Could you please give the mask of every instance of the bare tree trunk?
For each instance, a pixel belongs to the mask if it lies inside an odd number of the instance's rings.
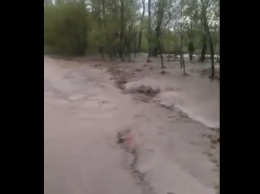
[[[213,41],[210,41],[210,45],[211,59],[211,74],[210,78],[213,79],[215,78],[215,71],[214,56],[214,48],[212,42]]]
[[[145,12],[145,0],[142,0],[143,12],[142,11],[141,24],[141,28],[139,33],[138,46],[138,50],[140,53],[142,38],[142,32],[143,28],[142,23],[143,25],[143,20]]]
[[[203,34],[202,41],[202,48],[200,57],[200,61],[203,62],[204,62],[206,58],[207,44],[207,34]]]
[[[101,56],[102,59],[104,59],[104,49],[101,45],[99,48],[99,52]]]
[[[134,39],[133,46],[134,56],[136,59],[137,47],[136,45],[137,41],[137,34],[135,31],[133,34],[134,37],[132,38]]]
[[[183,2],[183,0],[181,2],[181,20],[180,33],[181,39],[180,52],[180,56],[181,54],[180,59],[180,64],[182,69],[183,66],[183,75],[186,76],[189,74],[186,74],[185,63],[184,57],[183,54],[183,5],[184,7]]]
[[[189,44],[188,48],[189,47],[188,51],[189,49],[189,58],[191,62],[193,59],[194,49],[195,51],[194,46],[194,45],[193,41],[190,40]]]
[[[181,44],[180,45],[180,66],[182,69],[183,65],[183,60],[184,62],[183,55],[183,34],[181,33],[183,33],[181,29],[180,36],[180,40]]]
[[[102,24],[101,17],[101,4],[96,4],[98,5],[93,5],[92,8],[95,16],[97,20],[98,33],[98,37],[101,37],[103,34]],[[98,45],[99,43],[98,50],[100,55],[103,60],[104,58],[104,46],[103,42],[100,42],[99,40]]]
[[[147,62],[151,62],[149,59],[151,51],[151,0],[148,0],[148,51]]]
[[[188,33],[189,39],[188,49],[189,53],[189,58],[191,62],[193,59],[193,55],[195,50],[194,43],[194,31],[193,27],[194,29],[193,21],[191,21],[190,25],[190,29]],[[195,21],[194,23],[196,23]]]
[[[122,61],[124,61],[124,0],[120,0],[121,7],[120,12],[120,23],[121,21],[120,27],[121,25],[119,40],[120,38],[120,46],[119,55]]]
[[[128,58],[129,63],[131,60],[131,45],[133,44],[130,44],[134,41],[135,43],[135,40],[133,40],[133,36],[132,32],[133,22],[132,22],[129,27],[128,32],[128,36],[125,36],[125,42],[127,50]]]
[[[209,1],[207,1],[201,0],[202,6],[202,22],[204,26],[204,29],[206,33],[206,37],[208,37],[208,39],[210,47],[211,63],[211,74],[210,78],[213,80],[215,76],[215,72],[214,55],[214,47],[212,38],[210,30],[208,23],[208,19],[206,14],[207,6],[208,8]]]
[[[160,46],[161,40],[160,42],[161,31],[161,27],[163,19],[164,13],[164,8],[165,4],[164,0],[160,0],[158,5],[157,18],[156,17],[157,21],[157,24],[155,29],[156,37],[156,44],[154,49],[153,50],[153,56],[156,57],[157,57],[158,53],[159,50],[160,52],[160,48],[161,44]]]
[[[152,56],[153,55],[155,57],[157,57],[158,53],[158,52],[160,49],[160,40],[159,42],[160,36],[160,26],[157,26],[155,30],[156,34],[156,40],[157,42],[153,50]]]
[[[189,54],[189,58],[191,62],[193,59],[193,55],[190,51]]]
[[[213,80],[215,77],[215,71],[214,56],[214,47],[212,38],[209,28],[208,24],[206,23],[207,34],[208,36],[210,49],[211,61],[211,74],[210,78]]]
[[[159,44],[159,48],[161,63],[161,68],[165,68],[164,64],[163,53],[163,45],[160,41]]]
[[[183,74],[184,76],[188,76],[188,74],[186,72],[185,60],[183,54],[183,35],[181,31],[181,50],[180,54],[181,54],[180,60],[181,68],[183,68]]]

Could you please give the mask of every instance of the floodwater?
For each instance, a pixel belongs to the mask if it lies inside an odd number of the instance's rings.
[[[122,94],[120,90],[115,87],[109,75],[105,69],[97,69],[90,67],[91,63],[81,64],[75,62],[49,58],[45,55],[44,62],[44,194],[143,194],[164,194],[168,192],[183,194],[214,194],[214,185],[218,184],[219,174],[215,169],[215,163],[210,160],[204,152],[210,151],[210,142],[202,136],[209,131],[206,126],[183,117],[177,112],[164,109],[154,103],[137,102],[129,95]],[[155,74],[141,81],[166,87],[170,86],[176,89],[176,105],[199,118],[203,122],[209,122],[209,125],[218,125],[218,86],[204,81],[192,81],[192,76],[184,80],[174,71],[175,83],[171,81],[172,76],[168,78],[160,79],[160,75]],[[145,174],[144,179],[140,182],[133,177],[129,169],[132,160],[116,143],[116,133],[126,129],[131,129],[134,137],[134,146],[138,153],[136,169]],[[148,183],[150,191],[143,189]],[[218,156],[218,149],[214,150],[214,155]]]
[[[65,67],[68,62],[51,59],[46,57],[44,67],[45,90],[44,103],[44,194],[95,194],[104,193],[113,194],[117,193],[134,194],[132,193],[141,194],[140,188],[135,185],[134,181],[123,165],[121,158],[122,151],[117,146],[115,142],[115,136],[117,128],[117,124],[110,121],[115,115],[116,104],[101,86],[102,80],[102,72],[96,79],[92,78],[92,72],[88,72],[88,77],[80,76],[80,67],[75,68]],[[78,65],[70,63],[69,65]]]
[[[168,96],[171,100],[175,107],[179,109],[188,115],[192,119],[202,123],[206,126],[212,128],[219,128],[220,114],[220,96],[219,81],[210,81],[207,76],[202,78],[198,72],[210,68],[210,64],[204,64],[202,65],[195,62],[195,64],[189,64],[189,61],[187,59],[186,66],[186,70],[190,76],[183,76],[182,70],[179,66],[179,62],[167,62],[165,59],[164,63],[167,69],[162,69],[167,72],[165,75],[159,75],[162,70],[160,67],[160,59],[151,58],[152,62],[150,63],[146,63],[146,54],[140,54],[136,61],[132,63],[123,63],[118,66],[123,69],[127,69],[131,72],[138,73],[134,71],[143,67],[143,71],[136,77],[142,77],[135,82],[141,85],[141,84],[155,87],[156,88],[160,88],[162,92],[166,92],[164,95]],[[167,87],[176,91],[173,97],[169,92],[169,97],[167,93]],[[219,66],[217,66],[215,71],[219,71]],[[146,64],[146,68],[142,66]],[[151,72],[151,67],[153,69]]]

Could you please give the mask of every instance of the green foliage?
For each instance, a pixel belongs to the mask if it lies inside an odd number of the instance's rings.
[[[84,54],[87,42],[86,43],[88,25],[87,20],[87,13],[85,9],[78,3],[71,3],[69,4],[65,4],[53,5],[45,6],[44,11],[44,44],[47,50],[52,53],[56,54],[69,55],[80,55]]]
[[[98,53],[101,47],[105,53],[118,52],[119,48],[125,47],[125,52],[130,47],[132,53],[135,44],[138,43],[139,33],[142,29],[141,47],[140,52],[148,52],[148,15],[144,16],[143,22],[141,22],[142,6],[141,0],[95,0],[81,1],[61,0],[51,4],[52,1],[46,0],[44,8],[44,50],[50,53],[64,55],[78,55]],[[211,31],[216,51],[219,51],[219,9],[214,0],[203,0],[211,3],[207,11],[206,18],[201,17],[202,11],[201,0],[154,0],[152,4],[151,31],[151,48],[155,48],[159,41],[163,46],[163,50],[168,52],[180,50],[180,34],[182,34],[183,40],[183,51],[186,52],[188,51],[189,42],[193,42],[196,51],[200,51],[202,47],[202,37],[204,33],[203,21],[209,21]],[[164,12],[162,20],[159,39],[156,37],[155,28],[157,24],[159,7]],[[186,5],[180,13],[180,3],[183,1]],[[123,18],[121,18],[122,2],[124,7],[123,14]],[[123,40],[120,40],[120,34],[123,28]]]

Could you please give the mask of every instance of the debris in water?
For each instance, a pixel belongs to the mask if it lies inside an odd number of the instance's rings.
[[[130,133],[130,129],[126,129],[126,130],[121,131],[117,133],[117,143],[119,144],[124,143],[126,139],[128,134]]]
[[[125,137],[119,132],[117,135],[117,143],[119,144],[124,143],[125,139]]]
[[[125,77],[123,76],[122,76],[118,78],[116,82],[118,83],[116,84],[123,84],[127,83],[127,81]]]
[[[160,72],[162,75],[166,74],[166,71],[162,71]]]
[[[166,87],[165,91],[174,91],[174,89],[170,87]]]
[[[150,86],[146,86],[142,85],[136,88],[136,92],[145,94],[150,95],[154,95],[160,92],[160,89],[154,89]]]
[[[116,78],[116,82],[115,82],[117,87],[121,89],[124,89],[124,85],[127,83],[127,79],[123,76],[120,76],[117,80]]]
[[[216,144],[218,143],[218,139],[211,139],[211,143]]]
[[[136,69],[133,71],[138,72],[142,72],[144,70],[140,69]]]

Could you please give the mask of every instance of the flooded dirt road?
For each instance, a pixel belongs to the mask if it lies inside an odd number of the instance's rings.
[[[202,136],[209,133],[209,129],[203,125],[186,118],[177,112],[161,108],[156,103],[145,103],[136,101],[129,95],[123,94],[113,83],[110,76],[105,69],[96,69],[87,64],[80,64],[76,62],[54,59],[45,56],[44,61],[44,194],[161,194],[173,193],[180,194],[215,194],[214,186],[218,185],[218,169],[215,169],[215,161],[207,156],[210,151],[212,156],[218,154],[218,148],[211,149],[210,141]],[[125,129],[131,130],[134,138],[133,145],[137,151],[135,166],[130,166],[133,162],[133,156],[125,152],[116,142],[116,134]],[[142,178],[134,176],[133,169],[143,174]]]
[[[45,81],[44,124],[44,174],[45,194],[97,194],[104,193],[111,194],[122,193],[126,194],[141,193],[140,187],[136,186],[131,176],[126,170],[122,161],[122,151],[118,148],[115,138],[118,128],[117,123],[110,120],[116,116],[117,102],[108,94],[113,91],[106,92],[106,87],[102,86],[102,73],[97,74],[101,77],[92,77],[92,72],[86,72],[87,78],[80,75],[80,67],[74,68],[66,68],[66,62],[45,58],[44,77]],[[69,65],[78,65],[69,63]]]

